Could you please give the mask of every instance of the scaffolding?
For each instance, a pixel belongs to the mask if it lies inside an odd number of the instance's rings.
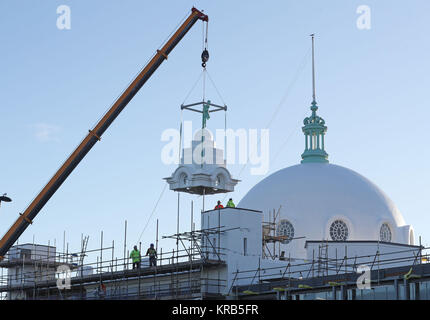
[[[291,258],[285,256],[286,252],[281,250],[281,244],[285,244],[291,241],[300,239],[304,239],[306,237],[291,237],[288,235],[282,234],[277,230],[277,226],[279,226],[278,219],[282,206],[280,206],[277,211],[274,209],[269,211],[268,217],[269,217],[268,221],[263,221],[263,233],[262,258],[276,260],[274,259],[284,260],[288,260]]]
[[[407,271],[392,275],[383,273],[386,276],[395,276],[411,274],[415,277],[420,277],[415,273],[418,265],[427,265],[430,261],[430,253],[428,253],[429,247],[422,246],[384,253],[380,253],[378,248],[374,254],[357,256],[348,256],[346,246],[344,257],[338,257],[336,252],[335,257],[328,257],[328,241],[322,241],[318,248],[318,256],[309,261],[303,259],[302,262],[296,261],[293,265],[289,259],[284,266],[280,266],[261,268],[259,260],[258,266],[254,269],[242,270],[237,270],[234,274],[233,281],[228,291],[238,299],[242,296],[256,295],[264,291],[269,287],[273,294],[273,290],[285,292],[301,289],[311,289],[315,286],[332,286],[352,284],[355,285],[358,275],[358,268],[363,265],[369,266],[370,271],[376,273],[377,278],[372,280],[379,285],[382,270],[390,268],[402,267]],[[399,254],[405,256],[401,257],[394,257]],[[337,281],[333,281],[334,277]],[[282,287],[279,286],[281,282]]]
[[[223,227],[203,230],[197,230],[162,237],[168,239],[175,239],[182,245],[181,249],[165,251],[161,248],[157,253],[156,266],[150,266],[148,258],[142,254],[141,265],[133,270],[130,253],[126,246],[127,232],[125,228],[123,257],[118,258],[115,254],[115,242],[105,247],[103,241],[103,232],[100,234],[100,248],[87,250],[89,237],[82,237],[80,249],[76,252],[69,252],[69,246],[64,244],[65,251],[59,251],[53,246],[47,246],[36,244],[18,244],[11,249],[0,264],[1,271],[0,280],[0,299],[7,299],[46,300],[67,299],[206,299],[219,297],[226,286],[226,281],[217,277],[209,277],[209,273],[203,271],[224,265],[222,249],[210,240],[211,235],[216,235],[227,230]],[[139,249],[141,253],[141,243]]]
[[[272,257],[255,256],[255,268],[248,264],[240,270],[232,271],[232,266],[227,266],[227,254],[233,253],[231,248],[222,248],[220,239],[222,234],[239,228],[231,228],[221,225],[209,228],[178,233],[161,237],[165,239],[176,240],[177,244],[176,249],[164,251],[162,247],[157,252],[156,266],[150,266],[148,257],[144,256],[139,267],[134,268],[127,245],[127,225],[125,225],[124,236],[124,248],[113,241],[107,245],[102,231],[100,235],[100,247],[88,250],[89,238],[82,235],[80,245],[76,251],[69,250],[69,244],[63,241],[63,250],[59,252],[55,246],[31,243],[14,245],[0,264],[0,299],[7,299],[138,299],[222,299],[228,296],[237,298],[277,288],[288,292],[303,288],[319,286],[332,286],[356,283],[357,271],[361,265],[367,265],[375,275],[373,279],[377,284],[394,271],[384,271],[397,266],[404,268],[396,275],[420,275],[420,265],[426,265],[430,258],[426,247],[402,245],[389,252],[381,252],[383,244],[392,245],[374,240],[375,251],[366,255],[348,255],[347,245],[339,242],[317,241],[308,241],[315,249],[310,251],[312,260],[296,259],[277,259],[277,265],[273,264]],[[115,255],[115,249],[123,252],[122,258]],[[158,227],[156,243],[158,247]],[[142,252],[141,243],[138,248]],[[271,267],[266,265],[269,260]]]
[[[269,221],[263,221],[263,246],[262,258],[269,258],[273,260],[281,255],[280,250],[280,243],[286,240],[288,240],[287,236],[283,235],[276,235],[277,218],[281,209],[281,206],[275,214],[275,208],[272,215],[272,211],[269,211]],[[276,253],[276,244],[278,244],[279,251],[277,256]],[[271,243],[273,245],[272,250],[269,247]]]

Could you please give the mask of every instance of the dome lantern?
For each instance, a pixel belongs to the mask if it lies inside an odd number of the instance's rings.
[[[179,165],[170,177],[164,178],[170,186],[170,190],[192,194],[203,195],[233,192],[235,187],[239,180],[233,178],[226,167],[226,161],[223,150],[216,147],[211,132],[206,129],[208,120],[210,119],[210,113],[227,109],[226,105],[222,106],[212,103],[209,99],[207,102],[203,101],[187,105],[181,105],[181,110],[187,110],[202,114],[202,127],[195,134],[190,147],[182,148],[182,157],[180,158]],[[197,106],[201,106],[201,109],[197,109]]]
[[[325,134],[327,130],[324,119],[320,117],[315,113],[318,107],[315,100],[313,100],[311,108],[312,112],[312,116],[304,118],[304,126],[301,128],[305,136],[305,150],[301,156],[302,158],[302,163],[319,162],[328,163],[328,155],[325,150],[324,139]]]

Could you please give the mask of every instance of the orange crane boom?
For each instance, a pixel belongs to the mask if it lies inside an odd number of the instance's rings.
[[[0,240],[0,260],[3,259],[6,253],[19,237],[33,221],[36,216],[53,195],[91,149],[100,139],[103,134],[151,76],[168,56],[174,48],[198,20],[208,21],[208,16],[195,8],[192,8],[191,13],[176,31],[143,69],[129,86],[115,102],[108,111],[96,125],[88,134],[41,191]]]

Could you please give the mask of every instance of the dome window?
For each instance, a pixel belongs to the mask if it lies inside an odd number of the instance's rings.
[[[348,239],[349,233],[346,223],[341,220],[336,220],[331,224],[330,229],[330,235],[333,241],[345,241]]]
[[[383,223],[380,229],[380,241],[387,242],[391,242],[392,238],[392,233],[390,228],[388,224],[387,223]]]
[[[281,220],[278,225],[277,228],[276,232],[277,236],[284,236],[287,238],[281,242],[284,244],[288,244],[294,237],[294,228],[292,224],[287,220]]]

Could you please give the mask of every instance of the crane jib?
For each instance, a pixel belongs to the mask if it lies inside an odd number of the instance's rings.
[[[145,67],[142,71],[112,106],[109,110],[97,124],[89,133],[42,190],[31,203],[27,209],[20,216],[3,237],[0,241],[0,261],[6,253],[33,220],[40,211],[67,178],[96,143],[112,123],[156,70],[185,35],[198,20],[208,21],[208,17],[193,7],[190,15],[166,43],[157,53]]]

